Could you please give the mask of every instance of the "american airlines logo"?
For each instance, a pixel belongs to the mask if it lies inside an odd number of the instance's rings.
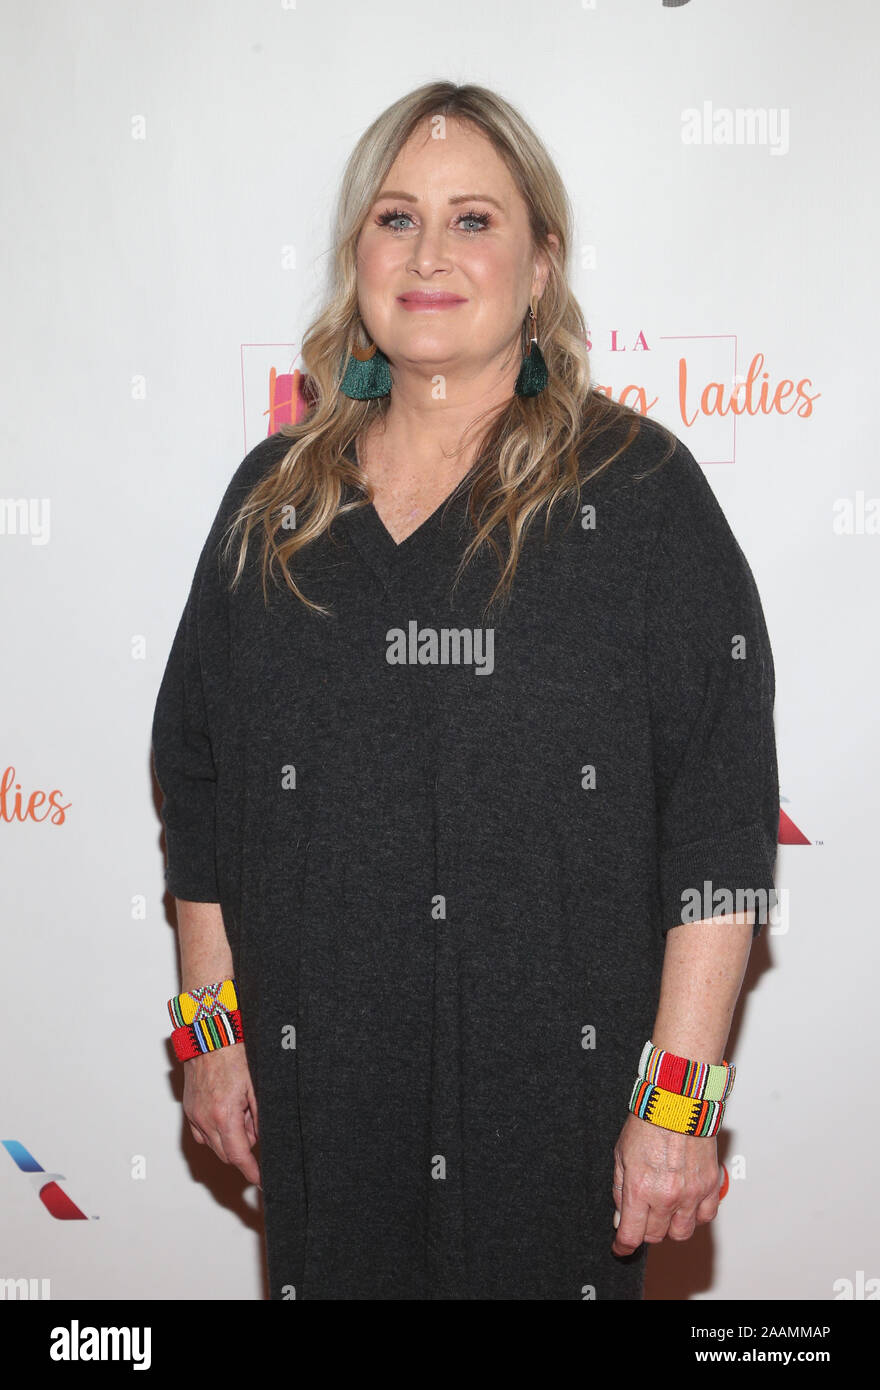
[[[13,1140],[0,1141],[21,1172],[28,1177],[41,1202],[53,1217],[60,1220],[87,1220],[88,1218],[58,1184],[66,1179],[63,1174],[47,1172],[20,1142]]]

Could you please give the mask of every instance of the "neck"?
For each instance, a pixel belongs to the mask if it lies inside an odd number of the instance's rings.
[[[440,474],[461,478],[471,467],[476,451],[477,440],[472,433],[465,439],[469,427],[485,412],[503,407],[513,396],[519,366],[517,362],[501,371],[495,363],[472,376],[435,373],[429,368],[414,370],[402,366],[391,370],[393,382],[390,401],[383,428],[374,426],[368,433],[368,446],[364,453],[378,459],[382,472],[388,477],[399,475],[410,479],[436,477]],[[442,397],[438,399],[436,375],[442,375]],[[485,420],[474,433],[479,434],[485,425]]]

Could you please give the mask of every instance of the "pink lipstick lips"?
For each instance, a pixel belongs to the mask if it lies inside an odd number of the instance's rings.
[[[412,311],[430,311],[450,308],[467,302],[465,298],[445,291],[410,291],[398,297],[398,301],[405,310]]]

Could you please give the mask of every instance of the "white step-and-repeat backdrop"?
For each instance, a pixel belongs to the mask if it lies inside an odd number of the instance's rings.
[[[670,425],[700,460],[757,577],[775,655],[781,804],[777,919],[756,943],[728,1051],[740,1071],[720,1145],[731,1183],[717,1220],[687,1243],[651,1250],[649,1298],[828,1299],[880,1297],[874,1074],[880,944],[876,907],[878,464],[870,417],[877,396],[877,8],[868,0],[685,0],[449,1],[418,13],[405,0],[201,0],[30,2],[7,5],[1,87],[4,216],[0,533],[3,597],[0,852],[3,862],[0,1147],[0,1295],[21,1297],[264,1298],[258,1192],[191,1139],[181,1111],[181,1067],[169,1064],[164,1007],[178,980],[172,903],[167,898],[148,739],[155,696],[198,553],[230,476],[248,449],[283,422],[300,339],[321,296],[337,182],[350,146],[379,111],[415,86],[439,78],[492,86],[524,112],[557,159],[577,215],[573,282],[589,322],[594,380]]]

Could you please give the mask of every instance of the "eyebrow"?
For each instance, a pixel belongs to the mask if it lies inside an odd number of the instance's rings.
[[[488,202],[504,213],[505,209],[503,204],[490,195],[471,193],[448,198],[449,205],[456,205],[469,202]],[[377,202],[383,199],[396,199],[417,204],[419,200],[415,195],[397,190],[383,190],[377,197],[375,201]]]

